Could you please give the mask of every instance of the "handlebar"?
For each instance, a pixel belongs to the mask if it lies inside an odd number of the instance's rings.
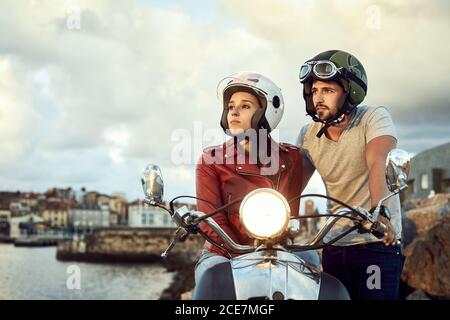
[[[386,226],[382,223],[374,218],[370,212],[363,208],[353,208],[345,204],[344,207],[350,210],[339,212],[335,214],[317,215],[316,218],[327,216],[331,217],[319,231],[312,241],[308,244],[286,245],[286,249],[298,251],[303,251],[322,248],[335,242],[357,229],[372,233],[379,239],[383,238],[386,231]],[[223,240],[223,244],[212,243],[230,252],[241,254],[251,252],[255,250],[256,246],[243,245],[236,243],[217,223],[212,216],[224,209],[227,205],[220,208],[211,213],[207,214],[199,211],[189,211],[185,206],[173,211],[169,210],[162,205],[157,204],[152,201],[145,199],[144,203],[155,206],[155,205],[169,212],[173,220],[179,227],[175,239],[169,246],[162,256],[166,257],[168,253],[179,238],[179,228],[185,229],[187,237],[192,229],[192,225],[201,222],[207,223],[219,236]],[[335,238],[324,244],[323,240],[326,234],[330,231],[337,221],[342,218],[352,219],[356,225]],[[321,195],[312,194],[300,196],[298,198],[309,196],[318,196],[328,198],[327,196]],[[211,239],[206,238],[204,234],[200,232],[209,242]],[[301,215],[295,219],[302,219]],[[243,199],[236,199],[233,203],[237,201]]]
[[[379,221],[376,221],[373,225],[371,232],[371,233],[379,239],[385,238],[384,237],[385,232],[386,234],[387,229],[386,225]]]
[[[369,212],[362,208],[353,209],[352,211],[341,211],[336,214],[318,215],[317,218],[324,216],[331,216],[312,241],[308,244],[287,245],[286,248],[298,251],[304,251],[314,249],[320,249],[337,241],[353,231],[361,228],[369,232],[377,233],[376,236],[384,237],[384,232],[385,226],[377,221],[373,221]],[[198,222],[203,221],[217,233],[231,253],[246,253],[254,251],[256,248],[255,246],[241,245],[233,241],[225,231],[208,215],[202,212],[196,211],[188,211],[186,207],[182,207],[176,211],[173,217],[175,221],[178,221],[185,225],[193,222],[194,221]],[[346,231],[337,237],[326,243],[323,242],[324,237],[331,229],[337,221],[342,218],[347,218],[355,221],[355,226]],[[186,220],[181,217],[188,217]]]
[[[216,221],[209,217],[202,219],[207,214],[197,211],[195,211],[191,216],[192,218],[206,222],[219,236],[230,249],[234,253],[246,253],[255,250],[255,246],[242,245],[238,244],[227,234],[225,232],[217,223]]]

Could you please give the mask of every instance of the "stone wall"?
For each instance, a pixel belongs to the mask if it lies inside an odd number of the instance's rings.
[[[61,242],[58,244],[57,257],[60,260],[90,261],[109,262],[145,262],[162,261],[160,257],[161,253],[165,250],[174,236],[175,230],[170,229],[130,228],[96,228],[93,233],[77,240]],[[200,252],[200,246],[202,239],[198,236],[191,236],[186,242],[177,244],[172,251],[174,253],[182,253],[187,251]]]

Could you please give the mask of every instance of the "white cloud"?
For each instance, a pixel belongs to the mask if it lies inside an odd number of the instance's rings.
[[[179,183],[193,183],[194,181],[194,177],[195,173],[191,168],[184,166],[177,166],[179,167],[170,168],[167,173],[168,178],[172,181],[176,181]]]
[[[106,141],[106,142],[110,147],[109,154],[113,163],[118,164],[116,163],[121,163],[124,161],[122,153],[124,148],[128,147],[130,135],[128,130],[125,124],[121,124],[115,128],[107,127],[103,132],[103,137]]]
[[[7,170],[15,163],[23,157],[27,157],[32,145],[34,135],[40,120],[39,114],[32,108],[31,86],[30,79],[25,75],[21,74],[21,68],[16,65],[13,59],[6,58],[0,55],[0,149],[2,152],[0,159],[0,171]]]
[[[130,192],[134,196],[141,195],[135,177],[146,162],[159,163],[168,173],[167,183],[173,187],[167,194],[194,193],[193,166],[178,167],[171,161],[172,135],[176,130],[187,130],[193,134],[195,121],[201,121],[204,129],[218,129],[221,106],[216,97],[216,85],[221,78],[240,70],[251,70],[268,75],[282,88],[286,104],[285,115],[279,126],[281,140],[294,142],[300,127],[310,120],[304,116],[304,104],[297,78],[298,68],[304,60],[321,51],[332,48],[342,48],[354,53],[362,60],[369,74],[369,103],[391,105],[400,114],[406,110],[426,114],[430,109],[419,109],[418,97],[431,96],[448,102],[448,93],[438,84],[448,81],[448,63],[449,47],[441,40],[449,37],[448,2],[434,1],[424,9],[419,1],[335,1],[333,5],[323,1],[240,1],[230,0],[218,2],[216,20],[196,19],[191,13],[202,9],[198,3],[162,6],[141,1],[20,1],[4,0],[0,4],[0,146],[5,155],[0,159],[2,184],[30,188],[36,185],[36,179],[49,180],[53,183],[71,181],[75,184],[84,179],[99,187]],[[381,16],[380,29],[374,30],[367,27],[367,7],[374,3],[380,7]],[[67,20],[77,13],[77,4],[80,10],[79,28],[67,28]],[[26,173],[13,180],[14,170]],[[441,118],[448,117],[449,112],[444,110]]]

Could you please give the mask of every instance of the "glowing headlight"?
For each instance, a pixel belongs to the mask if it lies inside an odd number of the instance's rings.
[[[247,231],[250,236],[257,239],[264,240],[270,238],[274,238],[282,234],[286,229],[289,222],[290,210],[288,203],[282,194],[272,189],[266,188],[262,188],[250,192],[243,200],[240,207],[240,217],[241,223]]]

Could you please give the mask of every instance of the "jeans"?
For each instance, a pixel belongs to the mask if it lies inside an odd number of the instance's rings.
[[[349,246],[329,246],[324,248],[322,260],[323,266],[323,271],[329,273],[337,278],[344,284],[348,291],[352,300],[394,300],[398,298],[400,278],[404,262],[404,257],[400,245],[390,246],[386,246],[381,242]]]
[[[195,267],[195,275],[194,273],[195,280],[195,284],[198,284],[199,281],[206,270],[218,264],[231,261],[227,258],[223,256],[204,250],[201,255]]]
[[[308,262],[314,266],[320,269],[320,258],[316,250],[310,250],[308,251],[294,252],[291,253],[293,254]]]

